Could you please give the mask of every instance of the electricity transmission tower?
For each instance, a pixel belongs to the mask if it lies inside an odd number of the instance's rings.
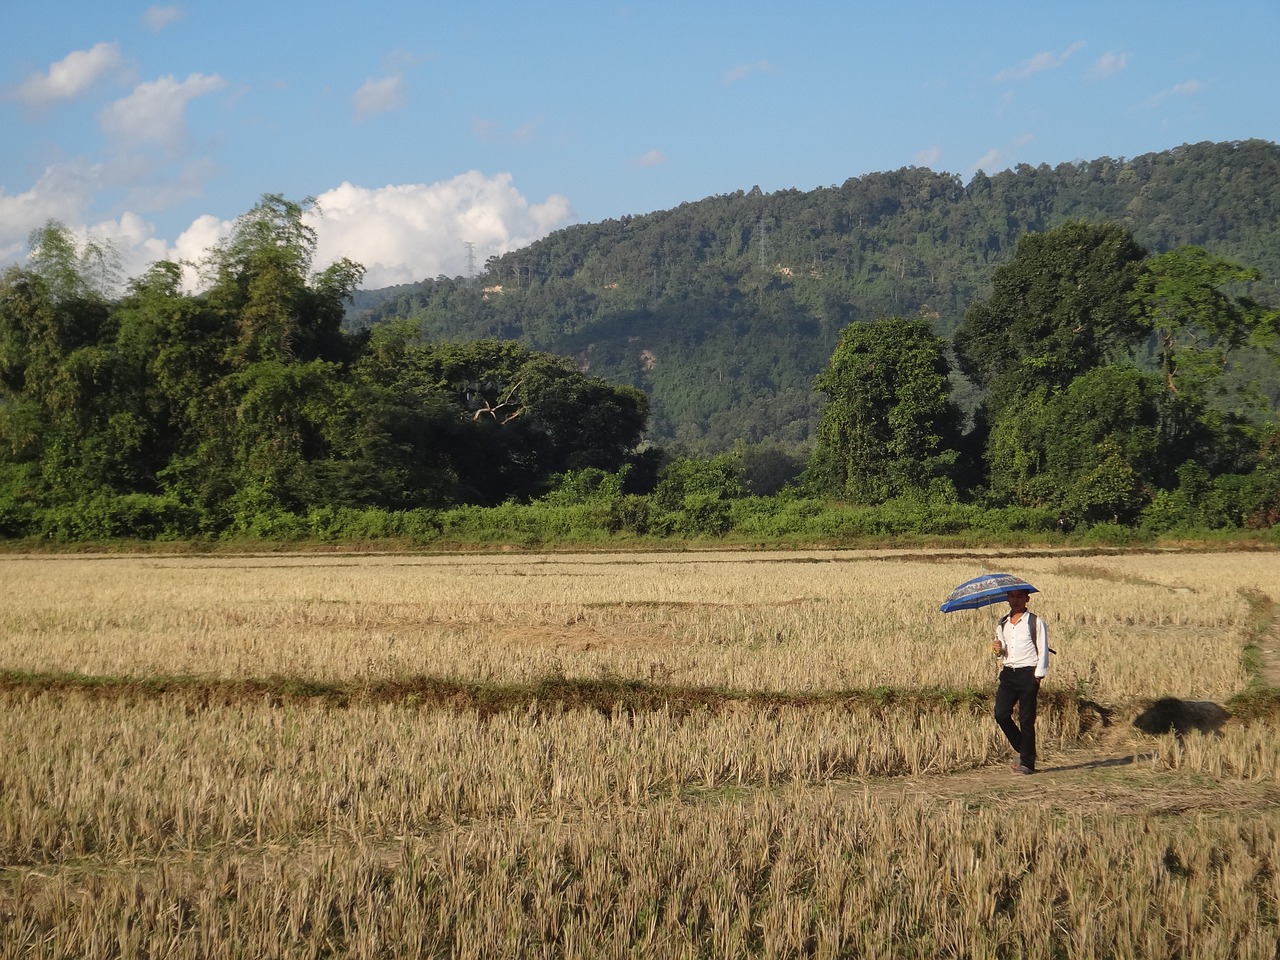
[[[466,254],[467,266],[467,276],[469,281],[474,280],[475,272],[475,263],[474,242],[470,241],[464,241],[464,245],[467,250]]]

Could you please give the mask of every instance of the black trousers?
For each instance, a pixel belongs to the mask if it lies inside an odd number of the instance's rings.
[[[1036,752],[1035,726],[1039,681],[1035,678],[1035,667],[1005,668],[1001,670],[995,698],[994,716],[997,723],[1014,750],[1018,752],[1020,764],[1031,770],[1035,770]],[[1013,711],[1015,704],[1019,709],[1017,724],[1013,719]]]

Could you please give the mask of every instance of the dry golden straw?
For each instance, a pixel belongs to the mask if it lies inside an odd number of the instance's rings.
[[[953,585],[995,564],[1011,566],[1011,561],[877,556],[864,553],[775,554],[680,554],[417,557],[400,556],[30,558],[0,558],[0,569],[9,588],[0,600],[0,668],[28,671],[66,671],[94,675],[188,675],[239,678],[279,675],[327,681],[421,675],[490,682],[525,682],[552,674],[590,678],[607,677],[748,690],[987,688],[996,670],[986,647],[996,609],[941,615],[936,607]],[[1111,702],[1166,695],[1222,700],[1247,683],[1239,657],[1253,623],[1244,590],[1265,591],[1280,583],[1280,554],[1223,554],[1209,558],[1168,555],[1073,559],[1040,557],[1017,560],[1015,571],[1041,588],[1031,607],[1047,619],[1058,658],[1048,684]]]
[[[0,605],[0,855],[0,958],[41,957],[1051,957],[1274,957],[1280,927],[1280,730],[1275,719],[1229,722],[1215,733],[1145,737],[1128,725],[1136,709],[1159,696],[1222,702],[1248,685],[1244,649],[1269,635],[1280,554],[982,557],[866,552],[515,556],[3,557]],[[996,668],[987,650],[993,610],[943,616],[936,607],[948,590],[984,569],[1010,569],[1041,588],[1031,607],[1046,618],[1057,651],[1039,727],[1045,773],[1014,779],[989,709]],[[647,691],[735,690],[676,707],[565,707],[530,694],[492,709],[411,696],[342,700],[279,694],[291,683],[357,684],[418,677],[482,684],[533,684],[546,679],[643,683]],[[99,678],[205,678],[209,684],[95,685]]]

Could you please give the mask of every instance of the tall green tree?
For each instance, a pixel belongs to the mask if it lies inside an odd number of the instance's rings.
[[[1232,362],[1244,347],[1255,348],[1259,355],[1276,357],[1276,311],[1265,309],[1240,291],[1261,279],[1260,272],[1188,245],[1146,260],[1129,297],[1136,315],[1150,328],[1156,360],[1167,390],[1166,445],[1178,453],[1177,461],[1194,460],[1216,473],[1248,470],[1259,446],[1257,426],[1266,420],[1266,404],[1258,394],[1229,376]]]
[[[325,502],[325,493],[317,477],[317,463],[331,459],[330,439],[344,431],[335,421],[346,409],[337,401],[347,366],[358,354],[358,343],[340,330],[344,307],[362,277],[362,267],[343,260],[318,274],[311,273],[317,235],[306,219],[312,201],[295,202],[267,194],[253,209],[238,219],[229,236],[212,251],[201,268],[209,287],[200,298],[201,316],[207,320],[220,354],[206,358],[191,352],[187,359],[214,363],[216,376],[209,384],[188,383],[200,398],[188,448],[163,471],[163,480],[186,499],[201,505],[214,524],[246,524],[254,514],[300,510]]]
[[[978,386],[980,399],[971,438],[984,444],[983,458],[988,488],[1000,501],[1037,505],[1061,504],[1072,481],[1047,467],[1056,441],[1052,420],[1067,402],[1059,397],[1077,379],[1129,355],[1145,334],[1145,324],[1132,311],[1130,297],[1145,254],[1125,226],[1072,222],[1048,232],[1027,234],[1019,240],[1012,259],[993,270],[990,296],[971,304],[952,341],[960,369]],[[1119,404],[1119,392],[1104,393]]]
[[[109,241],[91,235],[78,242],[71,230],[59,221],[51,219],[42,227],[31,232],[28,239],[27,269],[44,280],[55,300],[62,302],[85,301],[107,302],[116,294],[121,278],[119,253]]]
[[[159,261],[133,280],[113,311],[117,324],[115,359],[121,404],[139,424],[141,443],[133,468],[135,488],[146,491],[159,490],[161,472],[177,459],[190,455],[203,433],[210,412],[216,405],[220,381],[230,370],[225,354],[234,337],[234,320],[208,308],[203,300],[182,290],[182,266],[170,261]]]
[[[0,280],[0,439],[10,458],[11,476],[21,475],[27,495],[40,502],[65,502],[114,485],[117,454],[129,448],[135,439],[133,425],[122,419],[114,399],[118,376],[113,356],[115,324],[99,264],[111,257],[109,246],[89,240],[82,250],[68,229],[53,220],[32,234],[29,242],[32,251],[28,268],[11,267]]]
[[[1139,317],[1146,322],[1156,338],[1158,363],[1170,393],[1206,396],[1220,387],[1230,354],[1253,339],[1259,346],[1269,346],[1269,313],[1251,300],[1226,288],[1261,280],[1259,271],[1211,254],[1198,246],[1185,246],[1144,261],[1129,297]]]
[[[643,435],[648,415],[648,398],[637,388],[616,385],[580,373],[569,359],[535,351],[515,342],[489,339],[460,343],[423,343],[407,325],[374,336],[360,367],[362,377],[397,396],[437,404],[442,398],[453,411],[453,425],[447,456],[461,498],[483,503],[538,496],[546,491],[556,475],[589,467],[613,472],[626,463]]]
[[[1131,309],[1130,298],[1145,252],[1125,227],[1115,223],[1096,225],[1075,221],[1045,233],[1027,234],[1019,241],[1013,258],[993,271],[990,297],[972,303],[952,338],[960,369],[986,392],[988,408],[995,417],[1007,404],[1015,404],[1037,387],[1063,388],[1079,375],[1126,354],[1146,331]]]
[[[1000,501],[1058,510],[1071,523],[1130,522],[1150,499],[1162,475],[1161,423],[1163,394],[1158,375],[1118,364],[1098,367],[1075,378],[1065,389],[1051,391],[1046,385],[1035,389],[995,422],[988,446],[991,491]]]
[[[311,198],[298,203],[270,193],[236,222],[229,236],[211,251],[201,269],[210,286],[205,298],[211,307],[234,319],[237,337],[229,356],[237,365],[266,360],[350,360],[351,344],[340,332],[345,307],[363,276],[363,268],[344,258],[314,276],[311,270],[318,238],[306,218],[316,208]]]
[[[845,330],[826,370],[814,382],[826,396],[808,478],[822,491],[860,503],[879,503],[897,496],[955,495],[953,472],[957,458],[959,412],[950,398],[949,368],[942,339],[934,335],[927,320],[892,317],[873,322],[853,324]]]

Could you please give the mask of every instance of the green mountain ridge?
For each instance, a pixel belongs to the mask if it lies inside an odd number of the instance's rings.
[[[1010,257],[1020,237],[1074,220],[1121,223],[1153,254],[1190,243],[1259,270],[1265,279],[1246,292],[1264,304],[1280,301],[1280,145],[1260,140],[1187,145],[1126,160],[1108,158],[975,174],[966,185],[958,176],[915,167],[851,178],[838,187],[763,193],[757,188],[683,204],[671,210],[564,228],[522,249],[489,260],[478,278],[438,278],[379,291],[361,291],[346,321],[350,329],[408,318],[431,340],[515,339],[537,350],[572,356],[583,371],[645,390],[652,400],[650,436],[708,454],[739,442],[802,445],[812,437],[820,410],[812,379],[824,369],[845,326],[890,315],[927,317],[936,333],[949,338],[971,303],[987,294],[992,270]],[[1275,398],[1280,384],[1261,384]]]

